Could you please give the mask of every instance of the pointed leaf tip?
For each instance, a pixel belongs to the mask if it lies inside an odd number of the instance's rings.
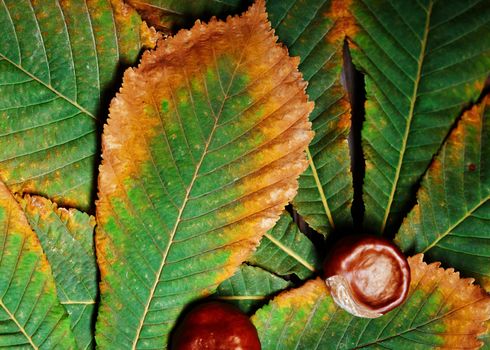
[[[75,209],[59,208],[56,204],[45,198],[38,196],[25,195],[24,197],[17,196],[17,200],[21,206],[32,228],[37,235],[53,272],[58,299],[68,313],[71,323],[71,327],[79,349],[88,349],[95,347],[93,318],[95,314],[95,307],[98,291],[98,279],[93,239],[95,222],[95,218]]]
[[[12,348],[22,346],[35,349],[72,349],[76,348],[75,339],[71,329],[67,313],[57,298],[55,283],[50,266],[37,237],[31,228],[21,208],[5,185],[0,181],[0,242],[2,242],[0,252],[0,320],[0,333],[1,345],[8,348]]]

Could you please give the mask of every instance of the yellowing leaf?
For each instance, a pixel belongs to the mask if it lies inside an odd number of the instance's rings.
[[[295,208],[312,228],[326,236],[333,231],[335,227],[345,229],[352,226],[351,207],[353,196],[350,153],[347,139],[350,127],[350,105],[347,94],[341,83],[343,60],[343,49],[345,36],[353,34],[355,28],[352,17],[347,10],[351,1],[341,0],[269,0],[266,2],[268,15],[279,41],[286,45],[291,55],[300,57],[299,69],[308,83],[307,92],[311,100],[315,102],[315,107],[310,116],[315,136],[308,148],[309,168],[300,176],[298,193],[293,202]],[[169,0],[129,0],[144,17],[161,28],[177,28],[182,26],[184,22],[192,22],[197,19],[211,15],[233,14],[247,1],[227,0],[195,0],[191,1]]]
[[[111,103],[110,118],[103,134],[103,163],[100,169],[96,243],[101,274],[101,303],[96,329],[98,346],[112,348],[165,348],[170,330],[181,311],[192,300],[213,293],[221,282],[232,276],[241,263],[250,255],[264,233],[274,225],[286,204],[296,193],[298,176],[307,166],[304,150],[313,135],[307,117],[313,106],[307,100],[304,83],[297,69],[298,59],[289,58],[285,48],[277,44],[266,15],[263,2],[259,1],[240,17],[229,18],[226,22],[213,20],[208,24],[197,23],[194,27],[162,42],[156,51],[145,53],[139,68],[126,70],[122,90]]]
[[[68,1],[48,0],[37,1],[27,0],[4,0],[0,4],[0,177],[13,192],[38,194],[48,197],[65,206],[76,207],[86,210],[91,207],[95,190],[96,165],[99,159],[99,132],[106,113],[107,94],[111,91],[121,65],[134,64],[142,47],[152,46],[152,40],[156,34],[143,23],[136,11],[120,0],[72,0]]]
[[[284,293],[275,298],[271,303],[258,311],[252,319],[258,330],[263,350],[274,349],[376,349],[380,348],[401,349],[425,349],[429,348],[450,349],[458,348],[464,345],[465,349],[478,349],[482,343],[477,337],[486,331],[485,321],[490,318],[490,297],[470,279],[460,279],[459,274],[452,269],[445,270],[439,267],[439,263],[427,264],[423,262],[423,254],[409,258],[412,279],[408,298],[403,305],[381,317],[376,319],[369,319],[354,317],[336,306],[332,299],[324,282],[320,279],[312,280],[301,287]]]
[[[37,237],[30,227],[28,222],[21,208],[4,184],[0,182],[0,330],[0,347],[4,348],[53,349],[76,349],[74,336],[70,329],[70,321],[65,310],[58,300],[54,281],[51,270]]]
[[[407,251],[423,252],[428,260],[443,261],[445,265],[453,267],[461,271],[465,277],[474,277],[488,292],[490,288],[490,166],[488,159],[490,152],[490,97],[486,97],[480,104],[465,112],[457,126],[451,133],[443,147],[432,163],[427,173],[424,177],[417,195],[418,203],[405,219],[395,240],[402,250]]]
[[[18,199],[31,226],[37,235],[53,272],[58,298],[69,314],[72,328],[79,349],[93,348],[95,344],[93,331],[98,279],[93,239],[95,221],[93,217],[74,209],[58,208],[56,204],[42,197],[25,195],[27,196]]]

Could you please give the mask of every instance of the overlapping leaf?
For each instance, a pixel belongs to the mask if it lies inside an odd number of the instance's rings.
[[[86,1],[82,0],[62,1],[1,0],[0,5],[0,138],[0,177],[12,191],[42,194],[66,205],[87,209],[91,204],[94,187],[95,166],[98,161],[98,139],[97,130],[105,116],[103,103],[107,100],[106,94],[111,91],[120,66],[134,63],[141,49],[153,34],[142,22],[135,10],[117,0]]]
[[[302,287],[279,295],[267,306],[259,310],[252,318],[258,330],[263,349],[357,349],[366,348],[417,349],[438,348],[453,349],[463,346],[468,349],[478,348],[481,344],[477,337],[485,330],[484,322],[490,318],[490,297],[479,287],[472,284],[472,280],[459,278],[459,274],[450,269],[446,270],[439,268],[438,262],[428,265],[423,262],[421,254],[409,259],[412,277],[411,286],[408,299],[402,306],[377,319],[368,319],[355,317],[338,308],[329,294],[325,283],[320,279],[310,281]]]
[[[301,279],[306,279],[319,269],[320,263],[318,255],[312,242],[302,233],[301,233],[289,214],[286,212],[281,215],[280,219],[276,224],[269,232],[265,233],[256,252],[247,260],[250,264],[261,267],[280,276],[295,274]]]
[[[89,349],[94,348],[94,320],[98,281],[93,239],[95,221],[93,217],[73,209],[67,210],[63,208],[59,208],[49,200],[36,196],[27,196],[18,199],[31,226],[37,235],[53,272],[58,298],[69,314],[72,328],[79,349]]]
[[[75,349],[75,338],[70,329],[70,321],[67,314],[57,298],[55,284],[51,269],[35,234],[32,230],[21,208],[4,184],[0,182],[0,330],[0,347],[4,348],[63,349]]]
[[[309,167],[301,176],[298,194],[293,201],[293,205],[311,227],[324,234],[328,234],[336,226],[349,227],[352,221],[350,209],[353,198],[352,179],[350,171],[350,158],[347,138],[350,126],[350,106],[347,93],[340,82],[343,62],[342,56],[345,33],[352,29],[346,7],[349,2],[338,0],[311,0],[303,1],[291,0],[287,1],[269,0],[267,6],[271,21],[281,42],[287,45],[291,55],[301,57],[300,69],[308,83],[307,93],[310,99],[315,101],[315,108],[310,116],[315,134],[308,151]]]
[[[315,101],[315,108],[310,116],[316,136],[309,147],[308,154],[310,167],[300,178],[300,187],[293,204],[298,211],[313,229],[326,235],[337,225],[347,229],[352,223],[350,209],[353,198],[352,179],[350,168],[349,146],[347,140],[350,124],[350,106],[346,92],[340,82],[343,62],[342,53],[345,34],[353,29],[347,10],[348,2],[341,0],[267,0],[267,9],[272,25],[281,42],[287,45],[292,56],[297,56],[301,59],[300,70],[309,83],[307,90],[310,99]],[[182,26],[182,20],[197,19],[205,15],[208,10],[217,15],[224,13],[234,13],[239,6],[239,2],[234,0],[222,1],[199,1],[185,2],[170,0],[132,0],[134,5],[143,10],[143,17],[148,9],[161,8],[160,17],[155,19],[157,23],[169,28]]]
[[[191,24],[197,19],[209,18],[211,16],[231,15],[237,13],[239,9],[243,9],[243,5],[252,1],[232,0],[195,0],[191,1],[173,0],[128,0],[128,3],[138,10],[138,11],[147,22],[162,31],[168,33],[174,32],[190,22]]]
[[[405,251],[423,252],[431,261],[443,261],[445,265],[459,269],[466,277],[474,277],[485,289],[490,290],[490,168],[489,160],[490,150],[490,98],[486,97],[480,105],[475,106],[464,114],[457,127],[451,133],[444,146],[432,163],[417,194],[418,203],[405,220],[396,238],[397,244]]]
[[[264,304],[268,299],[278,292],[290,287],[293,284],[269,272],[258,267],[251,266],[243,264],[232,277],[225,281],[217,288],[216,297],[219,299],[236,304],[243,312],[248,313],[254,310],[259,306]]]
[[[264,3],[258,1],[244,16],[231,18],[224,22],[214,20],[207,24],[197,23],[192,30],[179,32],[176,36],[163,41],[155,52],[146,52],[138,69],[126,70],[122,90],[111,103],[110,118],[103,134],[103,162],[100,169],[96,243],[101,274],[101,302],[96,329],[98,346],[122,349],[129,348],[161,348],[166,346],[169,332],[184,306],[192,300],[212,293],[221,282],[230,277],[258,243],[262,235],[274,225],[287,202],[294,196],[297,188],[297,178],[307,165],[304,150],[312,137],[311,126],[307,118],[313,106],[307,101],[304,83],[297,69],[298,60],[289,58],[285,48],[277,44],[266,18]]]
[[[352,56],[355,64],[366,73],[366,119],[362,132],[363,149],[366,161],[366,172],[364,181],[365,227],[377,232],[394,233],[410,206],[415,190],[415,186],[428,167],[432,157],[436,153],[454,122],[464,107],[479,96],[484,81],[490,71],[490,25],[490,8],[486,0],[450,1],[401,1],[355,0],[351,7],[358,29],[351,37]]]

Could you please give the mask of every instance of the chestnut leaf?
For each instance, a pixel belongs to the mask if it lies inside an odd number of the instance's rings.
[[[357,28],[349,37],[352,59],[357,68],[365,73],[367,100],[365,106],[365,120],[362,130],[362,144],[366,167],[363,189],[363,198],[365,206],[364,227],[372,232],[394,234],[409,209],[415,194],[416,186],[464,107],[478,99],[490,70],[490,38],[488,34],[490,19],[490,8],[486,0],[472,1],[455,0],[440,2],[432,0],[417,1],[355,0],[350,8]]]
[[[34,193],[46,196],[60,204],[85,210],[92,208],[96,182],[96,165],[99,158],[99,130],[106,116],[106,95],[112,89],[120,67],[135,63],[142,47],[153,47],[155,32],[150,30],[141,20],[136,11],[119,0],[84,1],[80,0],[66,1],[45,0],[41,1],[7,0],[0,4],[0,177],[12,191],[18,193]]]
[[[341,83],[343,62],[343,47],[345,35],[352,29],[350,17],[347,10],[349,2],[342,0],[317,0],[295,1],[269,0],[267,6],[271,21],[281,42],[288,46],[291,54],[299,56],[301,60],[299,68],[308,82],[307,94],[315,103],[315,108],[309,117],[316,135],[308,147],[309,168],[300,176],[298,194],[291,203],[312,229],[326,236],[336,228],[349,229],[352,225],[351,207],[353,199],[353,188],[348,140],[347,140],[351,124],[351,108],[347,91]]]
[[[277,293],[287,288],[292,286],[292,283],[281,278],[259,267],[243,264],[236,272],[233,276],[220,284],[215,295],[217,299],[233,303],[245,313],[249,313],[256,310],[260,306],[264,304],[273,296]]]
[[[423,252],[429,261],[443,261],[444,265],[453,267],[462,272],[465,277],[474,277],[486,290],[490,292],[490,231],[489,227],[490,215],[490,166],[488,158],[490,154],[490,96],[486,96],[481,103],[464,113],[456,128],[452,131],[444,145],[433,161],[417,193],[418,204],[412,209],[394,240],[405,251]]]
[[[52,270],[55,281],[58,299],[65,308],[70,318],[71,327],[79,349],[91,349],[95,347],[94,330],[94,322],[98,289],[98,282],[97,269],[94,248],[94,234],[95,218],[77,210],[60,208],[49,200],[38,196],[27,196],[16,198],[23,209],[29,223],[37,236],[45,253]]]
[[[423,254],[408,258],[411,270],[411,285],[408,298],[403,305],[379,318],[373,319],[359,318],[349,314],[337,306],[329,294],[325,282],[320,279],[312,280],[301,287],[284,293],[275,298],[270,304],[257,311],[252,320],[258,330],[263,350],[276,349],[348,349],[371,348],[415,349],[430,348],[455,348],[463,345],[468,348],[477,348],[483,344],[477,337],[485,331],[484,322],[490,318],[490,296],[470,279],[461,279],[458,273],[451,269],[445,270],[439,267],[439,263],[426,264],[423,260]]]
[[[352,19],[348,12],[348,2],[341,0],[267,0],[266,5],[271,23],[280,42],[284,43],[292,56],[298,56],[300,60],[299,68],[308,82],[307,93],[316,106],[309,117],[316,135],[308,147],[309,168],[300,176],[298,193],[293,202],[294,207],[310,226],[318,232],[326,236],[337,227],[345,229],[352,227],[351,207],[353,199],[353,189],[348,139],[350,124],[350,104],[346,90],[342,84],[343,48],[345,35],[353,30]],[[145,19],[149,11],[155,16],[154,8],[160,9],[158,18],[151,18],[150,22],[169,28],[180,27],[185,21],[201,18],[212,8],[214,14],[233,13],[244,3],[234,0],[224,1],[212,1],[131,0]]]
[[[264,234],[259,246],[252,256],[246,260],[252,265],[261,267],[280,276],[295,274],[299,279],[303,280],[310,277],[321,269],[321,262],[315,247],[308,237],[301,232],[288,213],[284,212],[279,220],[273,228]]]
[[[224,22],[213,19],[207,24],[197,22],[193,28],[160,42],[157,49],[144,53],[140,66],[125,71],[122,89],[111,103],[109,120],[102,137],[103,158],[99,179],[99,197],[96,208],[96,248],[101,277],[101,299],[96,328],[97,345],[103,348],[159,348],[165,346],[174,323],[189,302],[213,293],[221,282],[232,276],[241,263],[250,256],[263,234],[273,226],[286,205],[296,193],[298,176],[307,166],[305,150],[313,135],[308,118],[313,106],[305,94],[306,85],[297,69],[298,59],[290,58],[282,45],[277,44],[266,15],[264,3],[259,1],[240,17],[230,17]]]
[[[237,14],[246,9],[246,5],[251,5],[252,1],[244,0],[195,0],[190,1],[172,0],[128,0],[127,2],[138,11],[146,22],[163,32],[169,34],[174,33],[183,28],[190,23],[191,25],[196,19],[205,20],[209,20],[211,16],[223,17],[224,16]]]
[[[29,224],[23,211],[3,182],[0,181],[0,243],[0,305],[0,346],[7,348],[20,347],[38,349],[76,349],[75,337],[71,330],[70,320],[66,311],[59,301],[51,268],[40,244],[38,239]]]

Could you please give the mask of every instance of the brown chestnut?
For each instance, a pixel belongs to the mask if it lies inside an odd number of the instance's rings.
[[[334,300],[343,309],[356,316],[368,318],[374,318],[379,317],[403,303],[407,296],[410,284],[410,268],[407,260],[403,254],[392,242],[374,235],[353,235],[342,238],[334,247],[324,262],[324,278]]]
[[[248,317],[235,307],[226,303],[212,301],[197,306],[188,313],[177,327],[172,337],[171,348],[177,350],[260,350],[261,347],[256,328],[251,322]]]

